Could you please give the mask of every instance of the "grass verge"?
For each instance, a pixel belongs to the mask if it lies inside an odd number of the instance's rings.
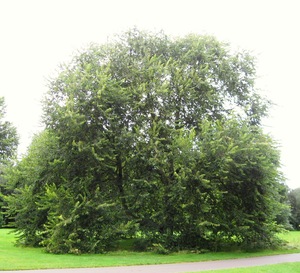
[[[204,271],[198,272],[201,273],[254,273],[252,272],[259,273],[300,273],[300,262],[296,262],[298,263],[284,263],[276,265],[259,266],[244,268],[240,268],[221,270],[214,270]]]
[[[175,253],[168,255],[161,255],[149,252],[144,252],[118,251],[105,254],[93,254],[73,255],[71,254],[57,255],[47,253],[41,248],[17,247],[14,245],[15,239],[14,235],[7,229],[0,229],[0,270],[42,269],[59,268],[72,268],[95,267],[113,266],[136,265],[158,264],[171,263],[192,262],[214,260],[231,259],[249,257],[290,253],[300,253],[300,232],[291,232],[281,235],[282,238],[290,242],[287,248],[278,250],[268,250],[250,253],[238,251],[236,252],[223,252],[200,254],[185,252]]]

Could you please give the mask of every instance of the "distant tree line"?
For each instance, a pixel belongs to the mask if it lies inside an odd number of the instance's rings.
[[[5,215],[6,223],[11,221],[19,235],[19,242],[26,245],[43,246],[51,253],[97,253],[112,249],[120,238],[136,238],[138,244],[145,248],[155,244],[167,250],[173,250],[194,248],[221,249],[223,245],[237,244],[243,248],[261,248],[273,246],[276,242],[276,233],[289,225],[290,208],[288,204],[288,194],[280,169],[280,157],[277,145],[263,130],[261,120],[267,113],[269,102],[263,99],[255,89],[255,59],[245,51],[233,52],[228,45],[217,41],[214,37],[193,35],[175,39],[162,33],[150,33],[132,29],[104,45],[94,45],[75,56],[70,63],[61,67],[59,75],[50,81],[49,90],[45,97],[43,118],[46,129],[34,138],[25,156],[15,164],[6,169],[1,185],[4,190]]]

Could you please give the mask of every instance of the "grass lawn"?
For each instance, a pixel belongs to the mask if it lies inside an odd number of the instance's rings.
[[[167,255],[161,255],[149,252],[145,252],[141,253],[128,251],[120,251],[103,254],[89,254],[77,255],[67,254],[61,255],[47,254],[42,248],[16,247],[14,244],[15,239],[14,234],[10,233],[10,229],[0,229],[0,270],[42,269],[57,268],[72,268],[114,266],[129,265],[154,264],[190,262],[239,258],[287,253],[300,253],[300,232],[289,232],[280,236],[289,242],[287,249],[277,250],[269,250],[252,253],[240,252],[224,252],[199,254],[184,252]],[[257,272],[272,272],[270,271],[254,271]],[[292,270],[288,272],[300,272]]]
[[[230,269],[222,270],[216,270],[204,271],[198,272],[201,273],[254,273],[252,272],[259,273],[300,273],[300,262],[298,263],[286,263],[275,265],[271,265],[255,267],[243,268]]]

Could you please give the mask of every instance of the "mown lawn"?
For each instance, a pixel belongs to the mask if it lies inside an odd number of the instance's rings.
[[[275,265],[271,265],[255,267],[242,268],[230,269],[222,270],[218,270],[202,271],[198,273],[299,273],[300,271],[300,263],[296,262],[298,263],[286,263]]]
[[[242,252],[224,252],[200,254],[184,252],[167,255],[161,255],[149,252],[142,252],[142,253],[127,251],[120,251],[103,254],[93,254],[73,255],[71,254],[57,255],[46,253],[42,248],[16,247],[14,244],[15,240],[14,236],[9,229],[0,229],[0,270],[40,269],[59,268],[73,268],[92,267],[115,266],[130,265],[155,264],[202,261],[239,258],[258,256],[279,254],[288,253],[300,253],[300,232],[289,232],[280,236],[290,242],[287,248],[280,250],[269,250],[252,253]],[[291,272],[298,272],[296,271],[288,271]]]

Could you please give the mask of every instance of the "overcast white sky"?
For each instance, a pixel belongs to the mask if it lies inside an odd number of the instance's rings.
[[[298,122],[299,112],[298,107],[299,89],[300,39],[299,35],[300,19],[300,1],[294,0],[152,0],[6,0],[0,0],[0,95],[5,97],[7,108],[7,118],[16,126],[21,137],[20,153],[24,153],[31,140],[32,135],[40,129],[41,106],[40,101],[46,90],[46,79],[52,75],[60,63],[64,62],[78,50],[85,47],[91,42],[102,43],[106,41],[107,37],[135,26],[147,30],[163,30],[168,34],[177,36],[192,33],[215,35],[219,39],[230,43],[234,46],[252,51],[258,60],[257,66],[259,79],[256,84],[260,91],[278,105],[272,109],[270,118],[265,121],[266,129],[281,145],[283,170],[290,188],[300,187],[298,176],[299,165],[298,160],[300,152]]]

